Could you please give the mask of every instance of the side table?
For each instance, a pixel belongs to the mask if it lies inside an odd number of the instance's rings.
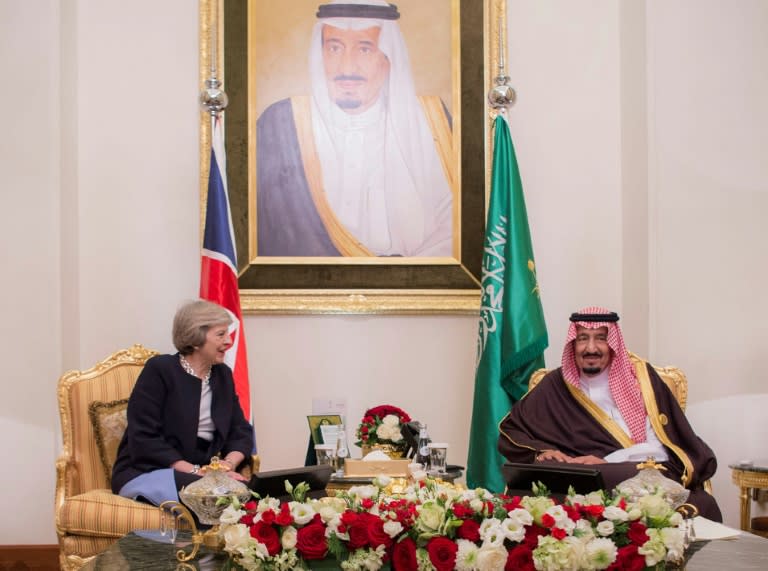
[[[739,495],[740,501],[740,526],[742,530],[751,531],[751,512],[752,490],[768,489],[768,460],[756,460],[754,461],[731,464],[729,467],[732,471],[732,482],[741,489]]]

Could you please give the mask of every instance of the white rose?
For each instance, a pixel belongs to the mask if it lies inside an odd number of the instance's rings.
[[[507,560],[508,554],[507,550],[502,544],[498,545],[483,544],[480,548],[477,554],[477,569],[480,571],[503,571]]]
[[[239,522],[241,517],[246,514],[244,510],[235,509],[232,505],[228,505],[223,511],[219,519],[221,524],[235,524]]]
[[[292,549],[296,546],[297,538],[297,530],[294,526],[285,527],[281,536],[281,544],[283,549],[287,550]]]
[[[383,424],[392,427],[397,428],[399,424],[399,418],[395,415],[389,414],[391,415],[386,415],[382,420]]]
[[[596,527],[598,534],[604,537],[610,536],[614,531],[614,525],[612,521],[608,520],[605,520],[598,523]]]
[[[404,529],[401,523],[397,521],[390,520],[383,524],[383,529],[386,534],[391,538],[395,537]]]
[[[608,520],[624,522],[628,520],[628,515],[626,511],[616,506],[607,506],[603,513],[603,517]]]
[[[225,543],[225,551],[232,553],[243,553],[248,547],[251,542],[250,529],[244,524],[227,525],[223,532],[223,535]]]

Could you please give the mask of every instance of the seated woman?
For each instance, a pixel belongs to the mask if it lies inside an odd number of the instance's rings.
[[[157,505],[167,500],[179,501],[178,490],[201,477],[200,467],[209,463],[212,456],[219,455],[233,479],[244,480],[236,470],[250,460],[254,444],[252,427],[244,417],[236,394],[231,370],[224,362],[225,351],[232,345],[228,330],[232,318],[224,308],[206,301],[198,300],[183,304],[176,313],[173,323],[173,342],[179,353],[171,355],[158,355],[148,360],[133,389],[127,407],[127,428],[119,447],[112,475],[112,491],[125,497],[147,501]]]

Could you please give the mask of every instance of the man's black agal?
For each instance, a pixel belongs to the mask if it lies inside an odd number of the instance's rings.
[[[570,317],[570,322],[619,322],[619,317],[616,311],[604,314],[590,314],[572,313]]]
[[[350,17],[359,18],[370,18],[388,20],[395,20],[399,19],[400,15],[396,5],[392,4],[385,6],[358,4],[326,4],[319,6],[316,15],[319,19],[330,18]]]

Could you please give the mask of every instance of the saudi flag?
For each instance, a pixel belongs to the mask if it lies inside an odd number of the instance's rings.
[[[495,120],[491,191],[484,244],[481,305],[480,312],[474,397],[467,470],[467,483],[470,488],[481,487],[493,492],[502,492],[505,485],[501,472],[504,459],[497,450],[498,426],[513,404],[526,393],[530,376],[536,369],[544,366],[543,352],[549,343],[541,303],[522,187],[513,145],[506,120],[500,113]]]

